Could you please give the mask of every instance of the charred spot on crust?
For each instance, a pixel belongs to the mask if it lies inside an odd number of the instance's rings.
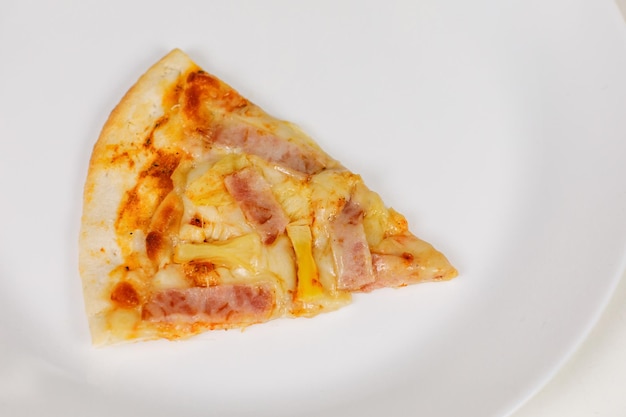
[[[189,118],[194,119],[196,118],[200,110],[201,102],[201,89],[197,86],[192,83],[195,77],[195,73],[191,73],[188,79],[188,83],[190,83],[185,91],[185,94],[183,102],[183,111]]]
[[[159,252],[166,247],[166,239],[160,232],[152,231],[146,235],[146,249],[149,260],[155,261],[158,257]]]
[[[169,192],[172,188],[170,177],[178,165],[181,159],[181,156],[179,152],[169,153],[162,150],[157,150],[155,158],[152,161],[141,174],[142,178],[147,176],[158,179],[164,183],[162,188],[168,188],[166,184],[169,184]]]
[[[190,73],[187,77],[183,97],[181,101],[183,114],[188,120],[192,121],[195,126],[193,130],[197,132],[206,134],[211,132],[207,127],[211,125],[212,117],[211,111],[206,108],[206,103],[211,103],[211,106],[218,107],[230,112],[248,106],[249,102],[233,89],[208,73],[201,71],[196,71]]]
[[[192,85],[195,83],[201,85],[210,86],[213,88],[220,88],[220,81],[203,70],[201,70],[194,72],[190,73],[187,78],[187,83]]]
[[[409,262],[413,262],[414,258],[414,255],[408,252],[403,252],[401,256],[403,259]]]
[[[129,283],[124,281],[117,284],[113,289],[111,293],[110,298],[118,307],[125,308],[133,308],[139,305],[140,299],[138,294],[134,287]]]
[[[215,271],[215,266],[212,262],[202,261],[192,261],[183,265],[183,271],[186,278],[190,281],[192,285],[199,287],[204,287],[217,284],[220,276]]]
[[[189,224],[198,227],[203,227],[204,221],[203,223],[203,219],[198,215],[194,215],[189,222]]]

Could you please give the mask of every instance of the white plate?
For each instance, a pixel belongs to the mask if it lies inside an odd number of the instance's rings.
[[[489,1],[283,2],[117,1],[99,2],[13,2],[0,12],[0,277],[0,415],[185,416],[336,416],[357,415],[502,417],[510,413],[546,381],[584,338],[604,307],[624,267],[626,227],[626,30],[612,1]],[[457,280],[359,296],[349,308],[313,319],[282,320],[240,331],[216,332],[184,342],[155,342],[100,349],[90,347],[76,263],[82,187],[91,148],[110,110],[144,70],[173,47],[182,47],[202,65],[274,115],[300,123],[330,153],[358,173],[393,206],[406,214],[414,230],[444,251],[462,273]]]

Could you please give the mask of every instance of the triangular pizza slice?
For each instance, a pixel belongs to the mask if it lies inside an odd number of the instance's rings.
[[[361,179],[327,154],[295,125],[272,117],[217,78],[200,69],[183,51],[174,50],[148,70],[124,97],[112,113],[94,147],[85,186],[79,260],[88,317],[94,344],[105,344],[129,340],[187,337],[211,329],[239,328],[281,317],[313,316],[348,304],[353,292],[365,292],[384,287],[398,287],[414,283],[452,278],[458,274],[441,253],[409,232],[404,216],[385,206],[379,195],[368,189]]]

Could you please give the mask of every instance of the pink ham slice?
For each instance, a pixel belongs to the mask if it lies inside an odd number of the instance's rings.
[[[261,235],[263,242],[269,244],[273,242],[279,234],[284,232],[285,228],[290,221],[287,217],[271,191],[269,183],[253,168],[245,168],[230,175],[225,178],[225,185],[228,191],[236,201],[247,219]]]
[[[338,274],[337,289],[353,291],[361,288],[375,280],[372,267],[372,259],[363,225],[363,211],[357,203],[349,201],[331,224],[331,244]]]
[[[376,281],[362,288],[362,290],[366,292],[385,287],[398,287],[405,286],[409,284],[419,282],[422,274],[419,265],[415,264],[411,255],[407,253],[403,256],[380,254],[372,254],[372,260]]]
[[[437,281],[446,280],[454,277],[457,273],[455,269],[451,267],[444,255],[438,251],[431,245],[412,235],[404,235],[387,238],[384,247],[379,247],[384,253],[372,253],[372,259],[375,281],[361,288],[361,290],[366,292],[385,287],[400,287],[421,282]]]
[[[156,322],[181,321],[216,325],[232,323],[256,323],[268,320],[272,313],[275,302],[274,292],[269,285],[224,284],[210,287],[195,287],[184,289],[169,289],[158,292],[143,306],[142,319]]]
[[[214,143],[230,147],[236,147],[247,153],[259,156],[269,161],[286,167],[293,170],[306,174],[313,174],[322,170],[325,166],[322,161],[323,157],[315,152],[313,149],[308,149],[289,141],[251,127],[238,125],[239,126],[229,126],[223,127],[217,130],[213,138]]]

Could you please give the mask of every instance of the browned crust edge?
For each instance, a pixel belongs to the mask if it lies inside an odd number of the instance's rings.
[[[111,113],[94,146],[84,187],[83,210],[79,240],[79,270],[83,286],[85,308],[87,313],[93,343],[97,345],[110,343],[111,334],[108,329],[104,315],[111,302],[106,297],[109,281],[109,273],[123,262],[122,254],[116,238],[115,223],[118,208],[125,192],[133,186],[141,168],[141,163],[123,164],[111,162],[119,148],[131,145],[134,141],[143,139],[146,133],[165,112],[162,102],[164,94],[180,76],[196,64],[185,53],[178,49],[174,49],[145,72],[128,91]],[[146,151],[145,155],[138,154],[132,156],[139,160],[148,156]]]

